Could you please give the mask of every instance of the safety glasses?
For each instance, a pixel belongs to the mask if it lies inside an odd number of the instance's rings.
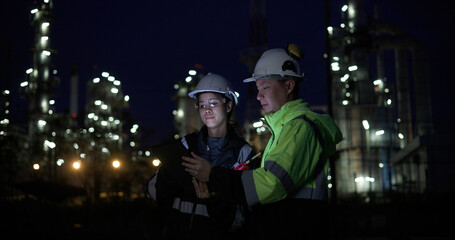
[[[215,108],[222,105],[222,104],[226,103],[226,100],[224,98],[221,100],[217,98],[209,98],[211,99],[204,100],[200,100],[195,104],[195,108],[198,110],[204,110],[209,107],[211,108]]]

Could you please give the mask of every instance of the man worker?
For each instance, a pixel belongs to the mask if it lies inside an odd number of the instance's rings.
[[[304,100],[298,98],[299,84],[305,79],[300,71],[299,62],[301,55],[299,47],[294,44],[288,44],[285,49],[278,48],[269,50],[263,53],[257,63],[252,77],[244,80],[245,83],[255,82],[258,91],[257,98],[265,112],[264,121],[271,133],[270,138],[262,156],[261,166],[253,170],[238,171],[212,166],[208,162],[195,158],[184,158],[184,165],[189,173],[200,181],[195,181],[195,187],[200,198],[218,195],[218,199],[223,198],[236,201],[247,206],[252,212],[247,224],[250,239],[325,239],[329,237],[329,225],[327,183],[329,157],[335,153],[337,144],[342,140],[342,134],[330,116],[326,114],[319,114],[312,111]],[[207,187],[204,182],[209,183]]]

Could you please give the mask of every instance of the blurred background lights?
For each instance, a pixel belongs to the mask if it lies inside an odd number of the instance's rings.
[[[120,161],[116,160],[115,159],[112,163],[112,166],[115,168],[119,168],[120,166]]]
[[[154,159],[153,158],[152,163],[154,166],[158,166],[162,163],[161,162],[159,159]]]
[[[81,165],[81,164],[80,160],[75,161],[73,162],[72,167],[75,169],[80,169]]]

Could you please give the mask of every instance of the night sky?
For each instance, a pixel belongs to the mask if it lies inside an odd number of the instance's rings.
[[[147,140],[154,145],[173,131],[173,118],[172,111],[175,107],[171,97],[175,91],[172,85],[184,79],[195,64],[201,64],[203,73],[213,72],[223,75],[233,83],[235,90],[240,93],[240,106],[235,110],[242,123],[247,86],[241,81],[248,77],[248,70],[239,57],[249,49],[249,1],[243,0],[217,1],[162,1],[140,0],[124,1],[54,0],[54,21],[51,25],[50,46],[59,52],[51,57],[61,79],[59,90],[55,96],[57,112],[62,112],[69,109],[69,84],[71,69],[77,67],[79,74],[80,110],[84,108],[86,83],[106,71],[122,82],[123,93],[131,97],[129,111],[133,120],[146,132],[157,131]],[[454,80],[450,78],[454,63],[455,43],[449,36],[454,36],[453,11],[444,1],[376,1],[367,1],[367,9],[371,16],[374,2],[380,2],[382,7],[381,18],[386,21],[394,21],[404,32],[421,40],[427,48],[430,62],[429,68],[435,124],[445,129],[451,124],[448,105],[453,99]],[[326,104],[326,91],[324,27],[323,1],[281,0],[266,2],[268,41],[269,48],[282,47],[288,42],[298,43],[305,54],[302,67],[308,80],[302,87],[301,96],[313,105]],[[31,0],[2,1],[0,9],[0,86],[2,90],[8,88],[12,93],[12,103],[11,123],[26,127],[25,112],[28,108],[26,100],[18,97],[19,84],[24,80],[26,70],[32,66],[32,56],[30,49],[33,44],[33,29],[29,23],[30,12],[35,6]],[[340,10],[345,1],[331,1],[331,25],[340,26]]]

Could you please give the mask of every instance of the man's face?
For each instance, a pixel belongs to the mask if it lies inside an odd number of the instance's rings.
[[[260,101],[262,107],[267,114],[273,113],[279,110],[283,105],[289,101],[288,96],[289,92],[288,81],[275,80],[265,79],[257,79],[256,82],[257,89],[258,91],[257,96],[257,100]]]

